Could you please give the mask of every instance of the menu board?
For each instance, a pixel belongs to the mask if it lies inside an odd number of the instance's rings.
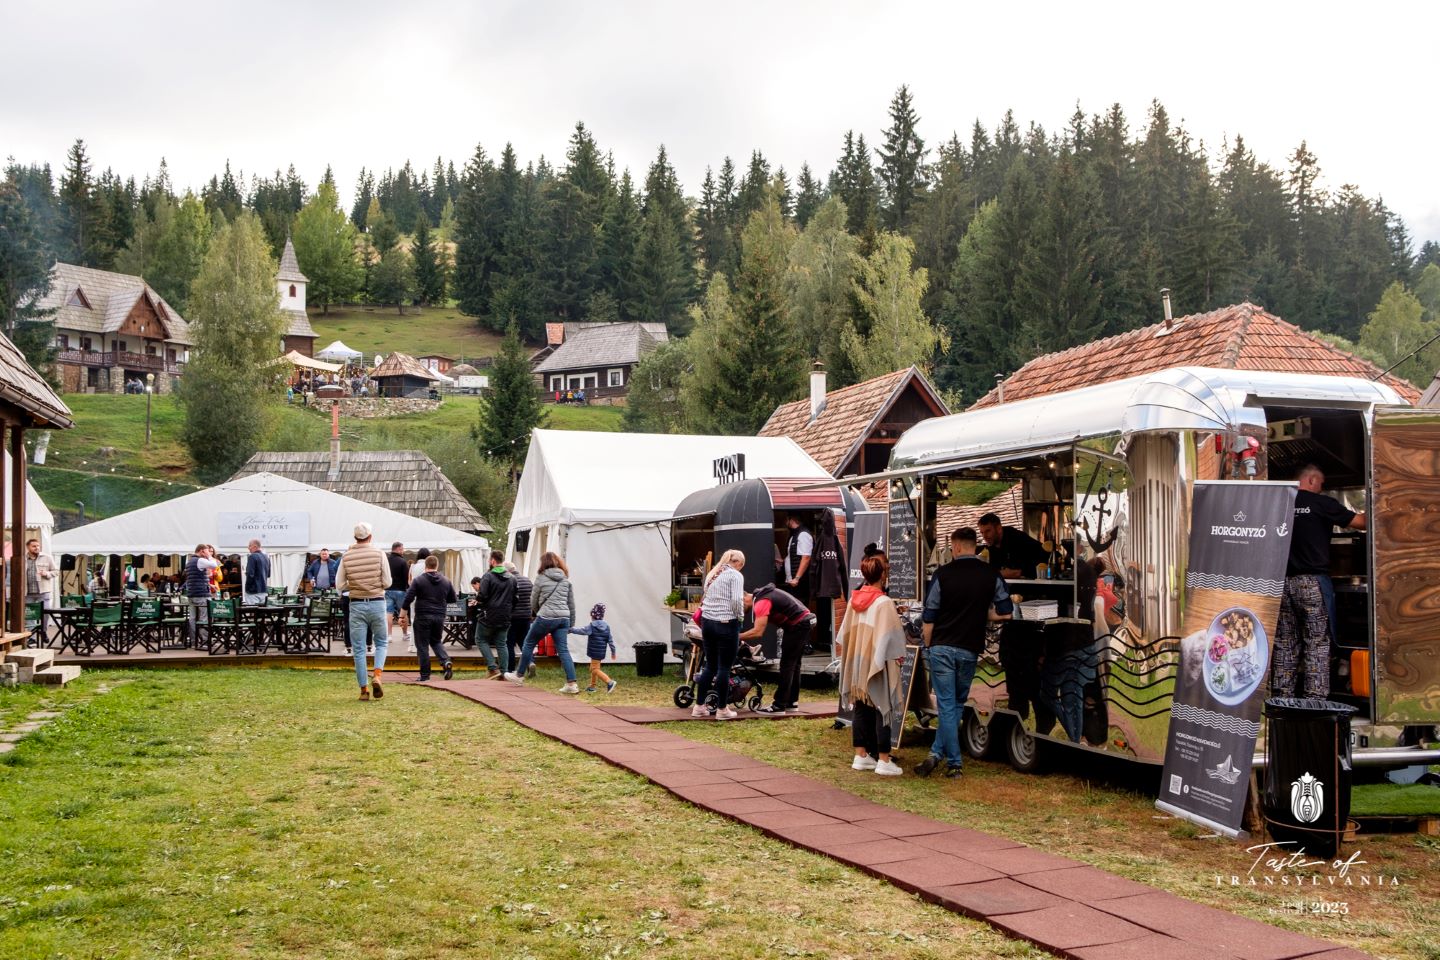
[[[907,644],[905,651],[905,657],[901,664],[900,683],[900,707],[891,718],[891,739],[892,749],[899,750],[906,716],[914,693],[917,666],[921,647],[917,644]]]
[[[887,536],[889,571],[889,595],[896,600],[919,600],[919,543],[917,514],[913,503],[907,499],[889,503]]]

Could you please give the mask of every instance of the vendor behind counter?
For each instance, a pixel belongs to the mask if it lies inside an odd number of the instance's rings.
[[[997,514],[988,512],[978,520],[979,530],[985,541],[989,561],[1005,579],[1026,579],[1034,576],[1037,567],[1050,561],[1050,553],[1039,542],[1022,531],[1002,524]]]

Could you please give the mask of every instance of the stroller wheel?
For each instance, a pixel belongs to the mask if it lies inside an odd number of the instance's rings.
[[[751,712],[757,712],[760,708],[762,706],[763,700],[761,696],[757,694],[750,698],[747,704],[748,707]]]
[[[673,695],[673,700],[676,706],[680,708],[686,708],[693,705],[695,697],[695,691],[690,685],[681,685],[676,688]]]

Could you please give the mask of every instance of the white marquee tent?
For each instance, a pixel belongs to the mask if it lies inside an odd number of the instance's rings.
[[[609,530],[619,525],[668,520],[682,499],[699,489],[714,485],[713,461],[734,454],[745,454],[747,476],[830,479],[830,475],[789,438],[660,435],[573,431],[534,430],[510,522],[507,555],[533,578],[542,554],[550,550],[563,556],[572,573],[578,619],[587,623],[589,610],[596,602],[605,602],[620,661],[633,661],[632,644],[642,641],[669,642],[672,620],[662,603],[671,586],[669,526],[663,523]],[[516,550],[517,533],[527,533],[526,551]],[[576,638],[571,651],[583,651],[582,638]]]
[[[25,518],[27,531],[32,533],[40,540],[42,553],[52,555],[52,544],[54,532],[54,516],[27,479],[26,484]],[[9,451],[3,451],[3,501],[7,506],[10,502],[12,485],[11,462]],[[52,584],[53,601],[58,602],[58,582]],[[5,540],[5,549],[9,551],[11,542],[7,532]],[[4,526],[8,533],[9,525],[8,521]]]
[[[336,551],[352,545],[354,524],[362,520],[371,524],[375,543],[386,549],[397,539],[411,550],[424,546],[442,555],[443,570],[461,590],[487,567],[489,544],[485,539],[269,473],[260,473],[237,478],[192,494],[69,530],[54,536],[53,549],[56,554],[78,556],[124,554],[151,557],[189,555],[200,541],[213,543],[221,553],[245,553],[250,538],[260,539],[273,564],[272,584],[294,589],[302,578],[305,555],[326,546]]]
[[[348,347],[338,339],[315,353],[315,358],[348,361],[363,357],[362,352]]]

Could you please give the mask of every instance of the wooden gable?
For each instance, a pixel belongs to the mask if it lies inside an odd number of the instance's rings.
[[[141,339],[166,340],[170,339],[170,332],[148,296],[142,294],[137,300],[121,326],[116,332],[116,336],[133,336]]]
[[[879,410],[860,443],[849,460],[837,469],[836,476],[877,472],[888,468],[891,449],[902,433],[921,421],[935,417],[944,416],[947,412],[918,376],[908,376],[902,388],[895,394],[890,403]]]

